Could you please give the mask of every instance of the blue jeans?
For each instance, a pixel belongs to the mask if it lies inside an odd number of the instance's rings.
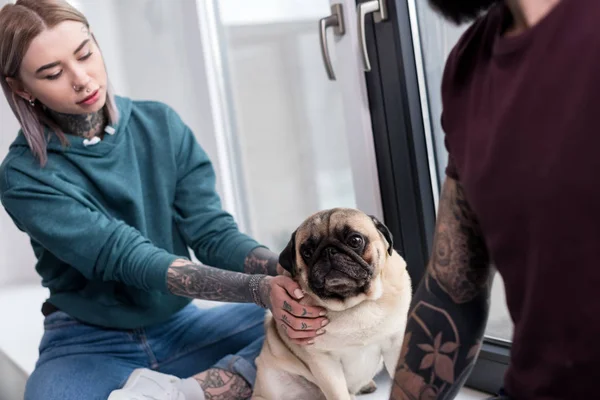
[[[256,374],[255,359],[260,352],[264,338],[264,309],[252,304],[230,304],[208,309],[201,309],[191,303],[164,323],[149,327],[132,330],[121,330],[105,329],[84,324],[59,311],[47,316],[44,322],[45,332],[40,345],[40,355],[34,371],[27,382],[25,400],[81,400],[106,399],[113,390],[122,387],[133,370],[142,367],[183,378],[187,378],[212,367],[224,369],[240,375],[253,386]]]

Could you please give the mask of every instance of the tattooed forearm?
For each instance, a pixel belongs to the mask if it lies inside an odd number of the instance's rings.
[[[277,275],[278,255],[265,248],[256,248],[246,257],[244,265],[244,272],[248,274],[261,274],[273,276]]]
[[[476,217],[466,201],[464,191],[460,184],[453,180],[449,180],[445,183],[442,195],[444,201],[440,201],[432,259],[430,265],[430,272],[443,290],[457,303],[465,303],[471,300],[480,293],[482,288],[486,285],[490,270],[488,253]]]
[[[416,399],[431,400],[444,400],[453,399],[466,380],[472,368],[480,347],[487,318],[489,306],[487,301],[488,293],[483,293],[468,303],[455,304],[429,275],[424,278],[430,280],[429,290],[422,284],[417,291],[409,315],[402,351],[395,375],[391,399],[396,400]]]
[[[216,301],[248,303],[257,302],[257,298],[253,293],[251,285],[251,279],[260,279],[258,286],[261,301],[265,303],[270,293],[270,285],[268,285],[268,276],[261,279],[258,276],[223,270],[207,266],[195,264],[186,260],[179,260],[174,262],[168,270],[167,285],[170,292],[177,295],[193,298]]]
[[[444,185],[439,208],[433,252],[428,269],[412,301],[402,351],[396,372],[391,400],[418,399],[452,399],[464,383],[472,367],[479,349],[488,315],[491,272],[488,255],[476,218],[465,199],[463,189],[454,180],[448,180]]]

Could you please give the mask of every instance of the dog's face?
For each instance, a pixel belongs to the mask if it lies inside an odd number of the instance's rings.
[[[290,241],[279,257],[279,263],[285,268],[307,293],[311,294],[325,307],[335,310],[341,310],[352,307],[366,299],[376,300],[382,294],[380,272],[393,250],[392,235],[385,225],[375,218],[355,209],[342,209],[338,208],[319,212],[310,217],[294,232]]]

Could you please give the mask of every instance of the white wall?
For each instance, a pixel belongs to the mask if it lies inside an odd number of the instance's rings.
[[[32,282],[39,281],[34,270],[35,259],[27,236],[16,228],[3,208],[0,212],[0,286],[10,283]],[[8,148],[14,139],[19,128],[18,124],[11,111],[8,104],[3,96],[0,96],[0,159],[4,159],[8,151]]]
[[[28,237],[17,229],[3,209],[0,213],[0,287],[5,284],[9,283],[30,282],[39,281],[34,270],[34,265],[35,259],[29,243]],[[0,160],[6,156],[9,146],[15,138],[19,128],[18,124],[4,96],[0,96]],[[8,0],[0,0],[0,7],[8,3]]]

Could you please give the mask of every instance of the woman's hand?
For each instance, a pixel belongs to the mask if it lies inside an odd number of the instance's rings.
[[[312,344],[315,337],[326,332],[323,328],[329,321],[325,318],[326,312],[325,308],[303,305],[299,302],[304,296],[298,284],[289,277],[280,275],[273,277],[268,276],[262,279],[260,283],[260,296],[262,301],[271,311],[276,322],[286,333],[293,343],[303,345]]]
[[[289,274],[278,262],[276,269],[277,276],[278,275],[284,275],[289,276]]]

